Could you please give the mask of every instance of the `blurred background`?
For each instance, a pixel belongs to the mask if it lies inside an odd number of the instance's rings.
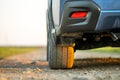
[[[0,0],[0,46],[46,46],[46,14],[47,4],[47,0],[16,0]]]
[[[41,46],[44,47],[46,46],[46,14],[47,4],[47,0],[13,0],[0,0],[0,59],[10,56],[23,53],[26,53],[40,48]]]
[[[41,47],[46,47],[47,38],[46,26],[46,18],[47,2],[48,0],[13,0],[0,0],[0,59],[6,57],[13,55],[20,54],[20,53],[24,53],[38,49]],[[120,53],[120,48],[116,48],[109,47],[105,48],[102,48],[93,50],[91,51],[99,52],[99,51],[104,53],[105,52],[112,53],[117,52],[115,53]]]

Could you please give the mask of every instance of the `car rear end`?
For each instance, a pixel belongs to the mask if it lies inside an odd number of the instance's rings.
[[[57,29],[57,34],[58,36],[67,37],[71,37],[75,38],[77,45],[78,43],[79,49],[86,49],[99,47],[108,46],[120,46],[120,11],[120,0],[85,0],[60,0],[60,12],[59,23]],[[96,40],[98,43],[99,44],[94,44],[95,42]],[[90,45],[90,47],[86,48],[87,45]],[[83,46],[84,46],[84,48],[80,47]],[[82,46],[79,46],[80,45]],[[92,47],[93,46],[95,47]]]
[[[83,50],[97,48],[107,46],[120,47],[120,0],[49,0],[47,22],[47,30],[48,34],[47,45],[47,51],[49,64],[50,68],[54,69],[65,68],[72,68],[72,67],[74,63],[74,52],[77,50]]]
[[[68,33],[85,32],[103,32],[111,30],[120,29],[120,8],[119,3],[120,5],[120,0],[108,0],[110,1],[106,0],[61,0],[61,3],[65,2],[59,6],[63,6],[61,10],[60,11],[60,25],[59,23],[60,28],[59,31],[60,29],[60,34]],[[81,16],[75,17],[73,17],[71,16],[77,12],[80,13],[81,11],[81,15],[83,15],[82,12],[86,12],[86,16],[82,17],[84,16],[79,17]]]

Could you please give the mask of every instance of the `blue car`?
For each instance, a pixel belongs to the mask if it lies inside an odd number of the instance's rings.
[[[65,69],[72,68],[73,64],[74,64],[74,52],[77,50],[84,50],[91,49],[108,46],[116,47],[120,47],[120,0],[48,0],[47,19],[47,58],[49,63],[49,67],[52,69]]]

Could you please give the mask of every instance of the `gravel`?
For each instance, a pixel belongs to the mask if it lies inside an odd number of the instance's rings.
[[[77,51],[75,54],[75,61],[74,65],[72,69],[55,70],[49,69],[48,64],[48,63],[46,60],[46,50],[47,49],[43,48],[32,52],[20,55],[18,55],[10,57],[0,60],[0,80],[120,80],[120,54],[112,53],[114,54],[104,53],[94,53],[81,51]]]

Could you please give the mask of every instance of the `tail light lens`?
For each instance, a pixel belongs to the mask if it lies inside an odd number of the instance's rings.
[[[87,16],[87,12],[85,11],[80,11],[76,12],[73,12],[70,16],[70,18],[85,18]]]

